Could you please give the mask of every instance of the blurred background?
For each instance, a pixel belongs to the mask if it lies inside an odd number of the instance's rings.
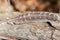
[[[44,11],[56,13],[60,13],[60,0],[0,0],[0,11],[4,11],[13,12],[17,12],[15,11],[21,12],[34,11]]]

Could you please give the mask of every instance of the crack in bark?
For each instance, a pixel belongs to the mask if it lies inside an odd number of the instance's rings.
[[[58,30],[49,22],[46,23],[50,25],[49,26],[53,28],[51,35],[51,39],[53,40],[53,35],[55,31],[56,30]]]
[[[53,40],[53,35],[55,31],[56,30],[53,30],[51,35],[51,39]]]
[[[50,22],[46,22],[49,26],[55,29],[56,29]]]

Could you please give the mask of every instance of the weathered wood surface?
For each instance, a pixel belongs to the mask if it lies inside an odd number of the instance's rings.
[[[60,18],[59,15],[56,13],[42,12],[25,12],[27,13],[22,13],[19,15],[13,18],[12,18],[5,22],[0,23],[0,33],[4,36],[1,36],[0,34],[1,38],[11,40],[19,40],[17,39],[26,40],[41,40],[39,39],[43,40],[45,39],[46,40],[54,40],[55,36],[56,35],[57,35],[55,31],[57,29],[60,29],[60,20],[59,22]],[[52,27],[45,22],[50,22],[51,23],[53,27]],[[60,38],[58,36],[55,37]],[[56,29],[54,29],[55,27]],[[59,33],[59,32],[58,31],[58,33]],[[54,35],[54,33],[55,33],[55,34]],[[43,36],[43,37],[42,38],[42,36]],[[57,38],[57,40],[58,40],[58,39]]]

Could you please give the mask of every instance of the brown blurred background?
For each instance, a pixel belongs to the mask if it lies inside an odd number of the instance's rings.
[[[16,11],[21,12],[34,11],[46,11],[50,12],[59,13],[60,11],[60,0],[0,0],[0,11],[7,11],[11,12]]]

